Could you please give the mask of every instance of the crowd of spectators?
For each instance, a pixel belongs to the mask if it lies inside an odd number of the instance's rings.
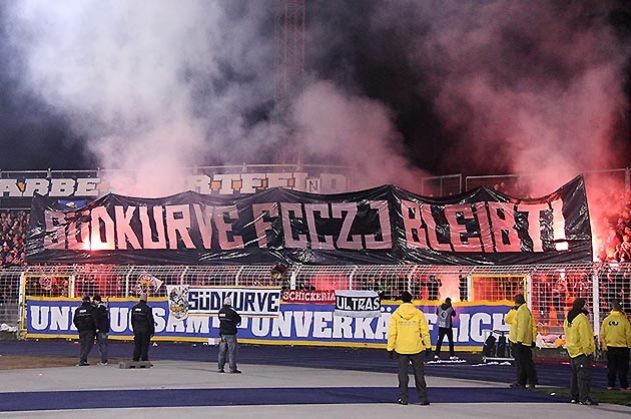
[[[3,267],[16,266],[25,265],[26,261],[25,244],[25,239],[29,221],[29,213],[25,211],[0,210],[0,261]]]
[[[602,190],[598,190],[596,202],[590,199],[590,204],[597,203],[596,208],[590,208],[591,212],[593,233],[598,242],[595,252],[599,262],[631,262],[631,191],[625,192],[619,189],[608,187],[609,193],[603,194]],[[527,179],[513,178],[509,178],[489,185],[490,189],[517,197],[532,198],[529,192],[530,188]]]
[[[600,222],[600,228],[606,231],[603,242],[598,250],[598,256],[601,261],[631,262],[631,192],[613,194],[610,200],[609,210]]]

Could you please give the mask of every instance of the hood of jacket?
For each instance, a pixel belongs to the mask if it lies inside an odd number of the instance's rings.
[[[418,309],[411,303],[402,303],[396,311],[397,314],[408,321],[410,319],[419,313]]]
[[[580,309],[576,310],[573,309],[568,312],[567,322],[571,324],[574,319],[579,315],[582,313],[589,317],[589,315],[588,311],[584,309]]]
[[[451,305],[446,303],[442,303],[440,307],[443,310],[447,310],[450,306],[451,308]]]

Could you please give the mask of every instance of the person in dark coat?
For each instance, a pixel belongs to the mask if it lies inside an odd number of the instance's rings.
[[[155,332],[155,325],[151,307],[147,305],[147,294],[142,294],[138,303],[132,307],[131,323],[134,336],[134,346],[133,361],[148,361],[148,353],[150,341]]]
[[[219,311],[220,329],[220,339],[218,359],[218,372],[223,373],[227,354],[230,371],[232,373],[242,373],[237,367],[237,326],[241,323],[241,318],[237,312],[232,307],[232,302],[229,297],[224,299],[223,306]]]
[[[87,295],[82,298],[82,303],[75,311],[73,317],[73,323],[79,332],[80,348],[80,358],[78,366],[89,366],[87,359],[94,344],[96,329],[94,318],[94,308],[90,301],[90,296]]]
[[[108,335],[110,328],[110,320],[108,308],[102,301],[101,297],[99,295],[95,295],[93,299],[94,306],[94,314],[96,329],[96,338],[101,358],[99,365],[108,365]]]

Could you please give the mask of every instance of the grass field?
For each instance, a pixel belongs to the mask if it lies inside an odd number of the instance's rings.
[[[592,398],[600,403],[609,403],[627,406],[631,406],[631,391],[608,390],[598,389],[592,389],[591,394]],[[558,397],[562,397],[569,400],[570,396],[569,388],[563,388],[543,387],[537,389],[537,391]]]

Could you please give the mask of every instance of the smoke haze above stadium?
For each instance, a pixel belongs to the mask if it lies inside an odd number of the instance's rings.
[[[164,194],[174,192],[178,166],[273,162],[285,138],[304,147],[307,162],[357,165],[364,187],[390,182],[417,192],[420,174],[539,172],[543,193],[552,190],[582,170],[631,165],[630,119],[630,8],[622,1],[573,1],[367,0],[361,1],[307,0],[306,72],[304,89],[296,95],[287,112],[280,112],[274,101],[274,0],[110,2],[26,0],[1,4],[0,84],[3,107],[0,140],[3,146],[0,169],[46,169],[108,168],[139,169],[143,175],[123,193]]]

